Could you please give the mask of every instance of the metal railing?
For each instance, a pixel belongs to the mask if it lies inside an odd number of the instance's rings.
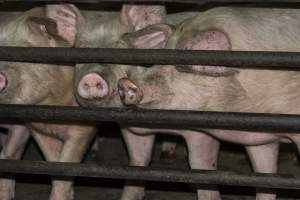
[[[193,4],[204,5],[210,3],[299,3],[300,1],[300,0],[0,0],[0,3],[11,2],[23,3],[26,2],[33,2],[54,3],[63,3],[61,2],[68,3],[75,3],[94,4],[106,2],[115,2],[146,3],[176,3]]]
[[[185,127],[194,127],[218,129],[268,131],[273,131],[278,132],[283,131],[286,133],[300,131],[300,115],[271,114],[257,113],[220,112],[189,111],[171,110],[132,109],[118,108],[90,108],[66,106],[39,106],[17,105],[10,105],[0,104],[0,120],[13,120],[17,121],[52,122],[64,121],[75,122],[97,122],[101,121],[108,122],[112,121],[134,125],[134,124],[147,125],[157,125],[161,126],[166,125]]]
[[[235,172],[221,171],[195,170],[185,171],[187,170],[179,170],[145,167],[105,166],[94,164],[64,163],[52,162],[30,161],[0,160],[0,172],[16,173],[45,174],[63,176],[80,176],[87,177],[108,178],[119,179],[140,180],[155,181],[172,182],[206,184],[228,185],[237,186],[248,186],[266,188],[300,189],[300,177],[296,177],[292,175],[280,174],[240,174]]]
[[[0,47],[0,61],[34,62],[45,63],[100,63],[123,64],[180,64],[193,65],[198,64],[216,66],[227,66],[239,68],[257,68],[262,69],[266,68],[271,69],[279,69],[283,70],[300,69],[300,52],[292,52],[250,51],[219,51],[195,50],[153,49],[131,49],[97,48],[68,48],[26,47]]]
[[[21,122],[34,121],[45,121],[49,122],[56,121],[82,122],[115,121],[121,123],[139,123],[149,125],[179,125],[189,127],[266,131],[300,132],[300,115],[267,114],[261,113],[237,113],[186,111],[154,110],[128,109],[98,108],[93,109],[77,107],[47,106],[2,105],[0,107],[0,120],[16,120]],[[300,53],[294,52],[250,52],[171,50],[146,50],[124,49],[81,49],[59,48],[35,48],[13,47],[0,47],[0,61],[55,63],[105,63],[128,64],[197,64],[251,68],[296,70],[300,69]],[[66,176],[80,176],[159,181],[192,183],[230,185],[275,188],[300,189],[300,177],[291,175],[273,174],[240,174],[232,172],[195,170],[186,171],[135,167],[124,167],[104,166],[88,164],[24,161],[0,160],[0,171],[10,173],[44,174]],[[134,0],[139,3],[150,2],[191,3],[203,5],[211,2],[224,3],[229,2],[250,3],[299,3],[300,0],[183,0]],[[22,2],[48,2],[89,3],[112,2],[121,2],[120,0],[23,0]],[[0,3],[9,2],[21,2],[20,0],[0,0]],[[132,2],[131,0],[123,0],[122,2]]]

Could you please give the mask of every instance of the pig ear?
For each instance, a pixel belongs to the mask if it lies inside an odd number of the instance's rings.
[[[54,38],[58,37],[64,40],[70,45],[74,45],[75,43],[76,37],[79,31],[79,27],[83,22],[83,18],[80,13],[78,9],[74,6],[70,4],[63,4],[59,5],[47,5],[45,9],[45,17],[29,17],[29,25],[32,31],[37,32],[46,36],[47,35],[53,36]]]
[[[60,4],[58,5],[47,5],[46,8],[46,17],[53,20],[56,24],[56,34],[68,42],[69,44],[74,45],[75,43],[76,37],[79,31],[79,27],[84,23],[84,19],[80,12],[74,5],[70,4]]]
[[[174,32],[174,28],[172,26],[165,24],[155,24],[135,32],[124,34],[114,47],[122,48],[126,48],[147,49],[157,49],[164,48],[169,38],[172,34]]]
[[[127,5],[123,5],[120,17],[121,19],[121,23],[122,23],[127,26],[130,30],[131,31],[136,31],[151,25],[163,22],[166,14],[165,6],[159,5],[129,5],[125,4]]]
[[[197,32],[193,32],[189,34],[185,35],[185,37],[180,39],[177,44],[176,48],[179,49],[202,50],[231,50],[231,45],[230,40],[227,35],[223,32],[218,30],[209,30],[207,31]],[[214,67],[215,66],[195,65],[176,65],[176,69],[181,72],[185,72],[205,75],[212,76],[228,76],[234,74],[238,72],[236,69],[227,67],[220,66]]]

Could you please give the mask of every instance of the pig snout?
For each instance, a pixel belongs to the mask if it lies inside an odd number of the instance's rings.
[[[108,84],[99,74],[95,73],[90,73],[84,76],[83,76],[78,85],[78,87],[77,89],[80,96],[85,99],[100,99],[106,97],[109,93],[109,88]]]
[[[141,89],[136,86],[132,81],[126,78],[123,78],[119,80],[118,85],[118,90],[120,98],[122,101],[124,105],[135,105],[139,104],[142,101],[143,97],[143,93]]]
[[[2,73],[0,73],[0,91],[1,93],[4,89],[5,91],[6,86],[7,88],[8,82],[6,76]]]

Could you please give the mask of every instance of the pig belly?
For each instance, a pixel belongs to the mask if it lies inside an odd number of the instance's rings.
[[[214,137],[219,140],[234,143],[245,145],[262,145],[277,142],[290,142],[288,139],[283,136],[279,134],[266,133],[256,132],[239,131],[231,130],[216,130],[211,129],[207,130],[208,134]]]
[[[182,135],[183,130],[172,129],[156,128],[139,127],[123,127],[126,128],[133,133],[139,135],[144,135],[161,134],[178,135]]]
[[[30,127],[36,131],[40,132],[39,133],[53,137],[55,137],[63,141],[64,141],[67,139],[67,135],[66,134],[70,128],[71,127],[70,125],[56,124],[52,124],[36,123],[32,123],[31,122]]]
[[[186,138],[191,131],[197,134],[204,134],[212,136],[218,140],[233,143],[249,146],[253,146],[262,145],[279,142],[287,143],[291,143],[291,140],[289,138],[290,134],[270,133],[252,132],[243,131],[229,130],[207,129],[199,129],[195,130],[195,129],[189,131],[182,129],[169,129],[137,127],[122,127],[126,128],[133,133],[139,135],[165,134],[182,136],[182,137]]]
[[[277,142],[282,142],[289,143],[290,141],[289,139],[284,137],[284,135],[278,134],[267,133],[253,132],[242,131],[226,130],[208,129],[204,129],[202,130],[197,130],[195,131],[199,134],[206,134],[211,136],[221,141],[223,141],[244,145],[262,145]],[[184,137],[186,137],[189,133],[182,129],[183,130],[177,129],[167,129],[136,127],[129,127],[128,129],[132,132],[138,135],[164,134],[177,135]]]

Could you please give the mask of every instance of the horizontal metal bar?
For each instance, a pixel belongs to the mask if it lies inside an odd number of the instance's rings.
[[[129,64],[190,64],[188,65],[198,64],[218,66],[247,67],[271,68],[288,69],[300,69],[300,52],[277,52],[233,51],[210,51],[188,50],[170,50],[162,49],[158,50],[150,49],[121,49],[81,48],[42,48],[6,47],[0,47],[0,61],[7,61],[30,62],[53,63],[106,63]]]
[[[219,129],[253,130],[282,132],[300,132],[300,115],[265,114],[255,113],[236,113],[189,111],[163,110],[129,109],[107,108],[91,108],[74,107],[52,106],[38,106],[10,105],[0,104],[0,120],[37,121],[51,122],[54,121],[96,122],[101,121],[107,122],[116,121],[116,122],[144,126],[144,125],[151,126],[158,125],[163,128],[166,125],[183,128],[184,127],[195,127]]]
[[[188,183],[207,184],[242,186],[246,186],[268,188],[300,189],[300,178],[292,175],[272,174],[241,174],[233,172],[223,171],[193,170],[183,170],[163,169],[139,167],[104,166],[93,164],[63,163],[52,162],[30,161],[0,160],[0,171],[10,173],[41,174],[45,174],[63,176],[74,176],[93,177],[106,178],[121,179],[144,180],[151,181],[174,182]]]
[[[300,2],[299,0],[0,0],[0,2],[4,3],[5,2],[23,2],[21,3],[28,2],[45,2],[49,3],[53,2],[57,2],[62,3],[60,2],[73,3],[84,3],[91,4],[105,2],[128,2],[143,3],[147,3],[151,2],[156,3],[164,3],[162,2],[171,3],[176,3],[195,4],[202,5],[210,3],[296,3]]]

